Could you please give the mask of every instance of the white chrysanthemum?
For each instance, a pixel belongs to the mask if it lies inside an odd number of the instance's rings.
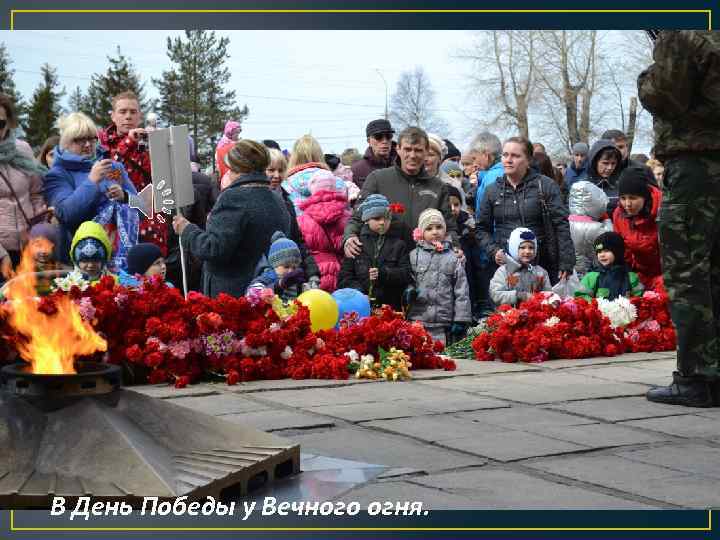
[[[624,297],[619,297],[612,301],[604,299],[598,299],[598,307],[603,314],[609,319],[613,328],[622,327],[634,322],[637,317],[637,310],[630,300]]]
[[[293,352],[290,346],[286,346],[282,353],[280,355],[282,359],[287,360],[292,356]]]
[[[350,361],[358,361],[360,357],[358,353],[353,349],[348,352],[344,353],[344,355],[348,357]]]
[[[556,307],[562,302],[562,298],[557,294],[553,292],[544,292],[545,299],[540,303],[543,305],[552,305]]]
[[[83,291],[87,289],[89,285],[88,281],[84,279],[82,273],[76,270],[73,270],[64,277],[59,277],[54,279],[55,288],[67,292],[71,290],[73,286],[76,286]]]
[[[545,321],[544,326],[549,327],[553,327],[559,323],[560,319],[556,316],[552,316]]]

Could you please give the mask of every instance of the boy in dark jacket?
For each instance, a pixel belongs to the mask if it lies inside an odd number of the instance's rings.
[[[362,245],[362,252],[354,258],[343,258],[338,280],[338,288],[354,288],[368,295],[372,305],[390,304],[395,310],[400,310],[402,293],[411,280],[411,274],[408,254],[404,240],[389,231],[391,218],[388,199],[384,195],[370,194],[359,207],[363,224],[360,234]]]

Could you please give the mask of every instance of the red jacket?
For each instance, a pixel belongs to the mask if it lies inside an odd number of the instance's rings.
[[[141,152],[138,148],[137,142],[129,137],[118,134],[114,123],[99,132],[101,144],[109,149],[111,158],[123,164],[130,179],[138,192],[152,182],[151,173],[151,165],[149,151]],[[150,242],[160,247],[163,256],[167,256],[167,238],[168,218],[156,213],[155,220],[150,220],[141,216],[139,228],[139,242]]]
[[[336,289],[343,253],[343,244],[342,240],[345,227],[351,215],[347,198],[344,193],[329,191],[320,191],[300,203],[300,208],[305,212],[297,220],[305,243],[318,265],[321,275],[320,287],[325,291],[332,292]]]
[[[622,236],[625,244],[625,260],[632,271],[636,272],[646,289],[656,290],[662,283],[662,273],[657,222],[656,220],[662,197],[661,191],[653,186],[648,186],[651,191],[652,203],[635,216],[628,216],[619,203],[613,213],[613,225],[616,232]]]

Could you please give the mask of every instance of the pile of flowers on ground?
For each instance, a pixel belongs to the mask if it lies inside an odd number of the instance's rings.
[[[39,309],[48,314],[54,313],[58,295],[70,295],[78,306],[81,316],[109,342],[105,360],[123,366],[135,382],[171,382],[180,388],[207,375],[223,377],[231,384],[249,380],[292,378],[346,379],[356,371],[347,352],[354,351],[359,355],[380,355],[379,349],[405,351],[408,365],[416,369],[455,369],[454,362],[441,358],[442,344],[434,342],[421,324],[408,322],[388,307],[377,315],[361,320],[350,317],[342,321],[339,330],[312,332],[308,308],[299,304],[290,309],[281,310],[272,299],[236,297],[221,294],[215,299],[191,292],[186,300],[178,289],[169,288],[158,280],[148,281],[138,290],[119,287],[110,276],[91,287],[82,287],[83,283],[63,282],[67,290],[60,289],[40,300]],[[20,338],[4,321],[0,321],[5,346]]]
[[[379,348],[379,357],[376,361],[372,355],[368,354],[360,356],[354,351],[349,351],[348,355],[355,364],[351,364],[351,368],[357,366],[357,369],[355,374],[356,378],[365,378],[373,380],[378,379],[383,379],[392,381],[405,380],[412,378],[409,372],[412,365],[409,361],[409,357],[404,351],[393,348],[389,351]]]
[[[591,302],[578,298],[562,300],[559,296],[549,293],[539,293],[516,308],[506,305],[500,306],[497,312],[486,319],[478,334],[472,340],[472,347],[478,360],[500,360],[506,362],[542,362],[550,359],[613,356],[627,352],[655,352],[675,349],[675,333],[669,316],[667,295],[647,291],[642,297],[629,299],[621,298],[613,301],[595,300]]]

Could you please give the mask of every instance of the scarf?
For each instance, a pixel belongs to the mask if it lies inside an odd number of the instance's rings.
[[[16,143],[16,137],[15,130],[13,129],[8,131],[6,138],[0,142],[0,163],[5,164],[13,168],[18,169],[30,175],[42,175],[46,174],[48,169],[23,153],[18,150]]]
[[[242,125],[238,122],[232,121],[228,121],[225,126],[223,135],[217,145],[216,150],[217,151],[229,145],[235,144],[235,141],[229,137],[235,129],[236,129]]]
[[[613,300],[619,297],[624,296],[631,290],[628,269],[625,264],[614,264],[607,267],[600,265],[599,276],[597,283],[597,289],[606,289],[609,291],[608,300]]]

